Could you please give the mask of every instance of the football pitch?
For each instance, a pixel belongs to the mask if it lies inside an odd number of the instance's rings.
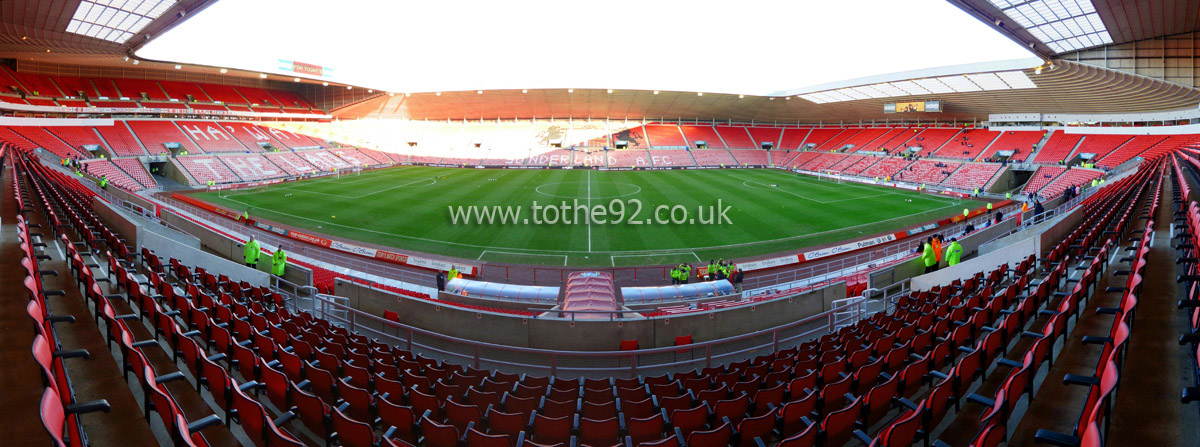
[[[333,236],[402,249],[481,261],[559,266],[617,266],[707,262],[717,258],[736,258],[780,252],[858,238],[961,213],[962,208],[982,206],[978,202],[897,189],[833,181],[771,169],[680,170],[668,171],[520,170],[446,168],[404,166],[333,177],[326,177],[242,190],[196,193],[197,198],[250,215]]]

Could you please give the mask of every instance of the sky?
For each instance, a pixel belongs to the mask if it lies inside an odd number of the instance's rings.
[[[282,74],[279,60],[303,62],[333,69],[328,80],[395,92],[559,88],[597,88],[694,91],[758,95],[868,76],[960,64],[1027,58],[1034,54],[943,0],[723,0],[608,0],[601,2],[522,0],[504,2],[475,0],[415,1],[379,0],[221,0],[143,47],[136,55],[148,59],[207,65]]]

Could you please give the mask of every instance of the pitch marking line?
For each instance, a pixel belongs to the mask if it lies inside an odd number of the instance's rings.
[[[642,254],[618,255],[611,255],[610,260],[613,267],[616,267],[616,258],[640,257],[641,258],[653,256],[665,255],[669,256],[674,255],[679,255],[692,254],[697,262],[702,262],[699,256],[693,251],[674,251],[672,252],[650,252]]]
[[[482,260],[487,253],[502,254],[508,254],[522,256],[530,256],[553,257],[551,258],[560,257],[563,259],[563,266],[567,266],[568,262],[568,255],[550,254],[546,254],[526,253],[484,249],[476,260]]]

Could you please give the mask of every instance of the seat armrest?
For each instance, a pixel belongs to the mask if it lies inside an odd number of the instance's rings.
[[[1043,429],[1039,429],[1035,434],[1034,440],[1035,444],[1047,444],[1062,447],[1078,447],[1080,443],[1080,439],[1074,436],[1064,434]]]
[[[214,414],[188,424],[187,428],[189,432],[195,433],[206,428],[213,427],[221,424],[222,422],[220,416]]]
[[[1099,384],[1100,382],[1099,378],[1092,376],[1088,376],[1073,374],[1065,374],[1063,380],[1063,384],[1074,385],[1079,385],[1094,386]]]
[[[105,400],[102,399],[81,403],[72,404],[64,406],[64,411],[68,414],[83,414],[101,411],[108,414],[111,410],[111,405]]]

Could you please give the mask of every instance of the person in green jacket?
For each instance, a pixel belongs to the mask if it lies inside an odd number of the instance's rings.
[[[691,266],[687,264],[681,265],[682,269],[682,284],[688,284],[690,277],[691,270]]]
[[[962,251],[962,247],[959,243],[956,238],[952,238],[946,254],[947,261],[949,266],[953,266],[961,262]]]
[[[923,261],[925,268],[925,273],[933,272],[936,269],[937,261],[936,255],[933,246],[933,239],[931,236],[925,244],[923,253],[921,258]]]
[[[456,268],[452,266],[449,270],[446,279],[448,281],[458,277],[459,272]]]
[[[673,267],[668,272],[671,279],[671,285],[675,285],[679,283],[679,267]]]
[[[257,265],[260,252],[260,246],[257,240],[252,235],[244,246],[244,259],[248,267],[257,268]]]
[[[272,256],[272,268],[271,273],[276,276],[282,277],[285,272],[287,256],[280,245]]]

